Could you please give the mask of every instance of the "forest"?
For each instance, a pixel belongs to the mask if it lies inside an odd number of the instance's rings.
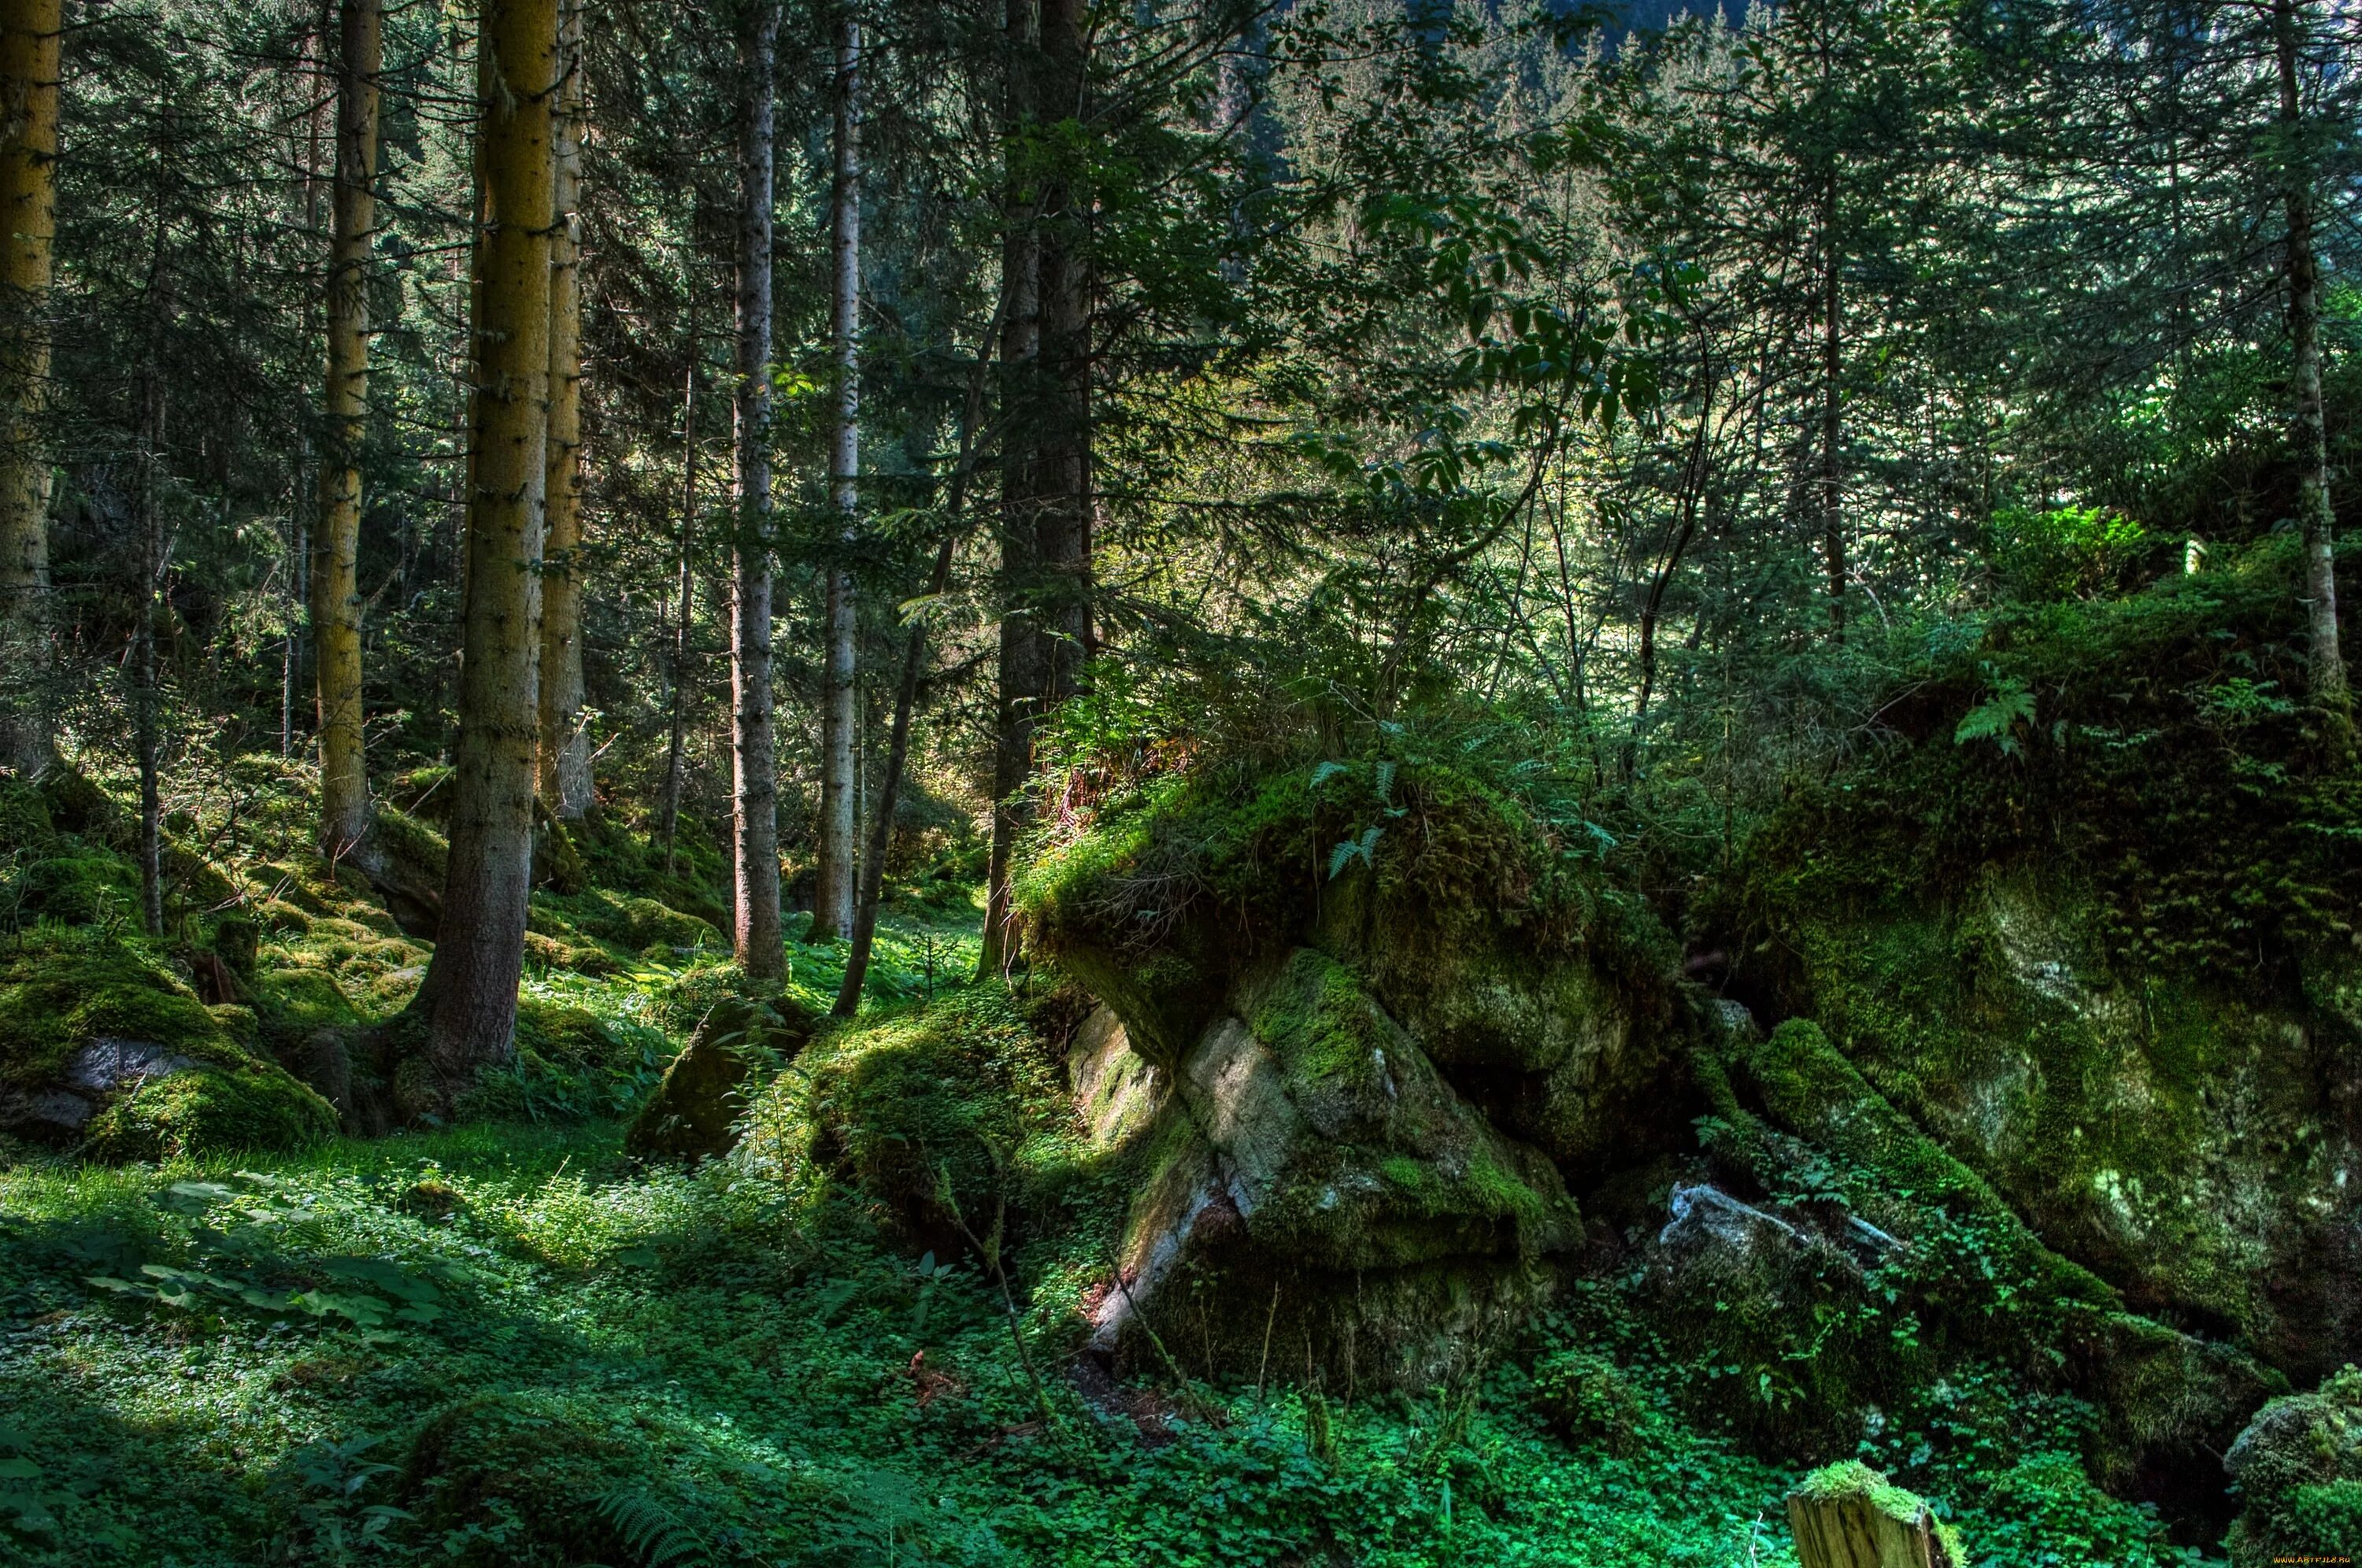
[[[2362,1554],[2362,767],[2340,611],[2362,594],[2338,535],[2362,502],[2362,14],[2337,0],[0,0],[0,1564],[516,1564],[527,1568],[2258,1568]]]

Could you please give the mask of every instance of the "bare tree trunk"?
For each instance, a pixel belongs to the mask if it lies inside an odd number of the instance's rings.
[[[49,305],[52,271],[61,0],[0,0],[0,95],[5,95],[6,124],[0,127],[0,760],[23,776],[39,775],[54,762],[51,604],[48,532],[51,474],[41,427],[50,362]]]
[[[537,727],[539,578],[546,497],[556,98],[559,77],[557,0],[483,0],[480,35],[478,169],[482,193],[474,254],[471,418],[459,705],[447,870],[439,940],[415,1003],[428,1017],[427,1058],[445,1102],[465,1088],[481,1067],[511,1056],[530,891]]]
[[[1031,771],[1033,726],[1042,684],[1041,637],[1033,618],[1038,570],[1035,439],[1042,323],[1040,291],[1041,248],[1036,210],[1027,171],[1012,167],[1004,171],[1002,289],[1006,306],[1002,327],[999,688],[995,719],[992,829],[988,867],[988,901],[980,945],[979,975],[998,976],[1010,963],[1010,871],[1016,842],[1029,824],[1024,791]],[[1029,0],[1007,0],[1005,14],[1005,133],[1011,145],[1033,116],[1036,45]]]
[[[361,651],[357,561],[362,498],[359,458],[366,414],[369,369],[368,271],[372,250],[381,43],[381,0],[344,0],[341,11],[333,240],[327,283],[326,450],[320,469],[319,519],[311,554],[310,615],[314,638],[321,791],[320,846],[331,859],[346,856],[360,845],[370,823],[370,801],[364,751]]]
[[[768,432],[771,414],[772,210],[774,183],[777,0],[756,0],[745,49],[745,110],[738,258],[734,477],[737,516],[733,613],[733,658],[735,880],[734,945],[737,961],[749,978],[772,979],[784,975],[777,820],[777,768],[772,685],[772,591]]]
[[[665,875],[671,876],[675,866],[675,845],[685,766],[685,696],[692,622],[694,582],[692,546],[696,513],[697,391],[701,342],[698,326],[696,279],[692,269],[688,282],[689,362],[685,381],[683,423],[684,440],[681,519],[678,567],[677,609],[668,675],[670,684],[667,766],[661,800],[659,834],[665,851]]]
[[[583,105],[582,0],[567,0],[561,12],[560,64],[562,83],[557,113],[553,199],[557,219],[552,256],[546,529],[544,557],[540,705],[539,787],[545,806],[562,823],[579,823],[593,801],[593,787],[585,704],[581,625],[582,579],[581,343],[579,191],[580,159],[579,123]]]
[[[2288,139],[2285,200],[2288,229],[2285,261],[2293,361],[2292,442],[2300,468],[2299,518],[2302,537],[2311,688],[2314,700],[2323,707],[2343,712],[2349,705],[2348,686],[2338,626],[2334,558],[2335,516],[2329,489],[2319,334],[2319,277],[2313,241],[2314,201],[2309,160],[2301,149],[2302,109],[2299,62],[2300,0],[2274,0],[2273,10],[2281,124]]]
[[[848,933],[854,925],[855,895],[856,698],[855,673],[857,613],[855,582],[842,554],[827,569],[821,801],[815,900],[808,941],[830,941]],[[848,549],[855,539],[859,503],[859,477],[860,134],[860,34],[858,22],[844,9],[838,23],[835,116],[833,326],[837,378],[837,402],[831,467],[833,500],[841,518],[840,549]]]

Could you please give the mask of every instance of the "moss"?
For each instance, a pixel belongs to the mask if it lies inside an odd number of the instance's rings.
[[[299,1150],[322,1143],[336,1132],[338,1120],[333,1106],[274,1065],[250,1062],[236,1066],[202,1066],[139,1084],[105,1107],[84,1129],[85,1148],[99,1158],[160,1160],[238,1150]]]
[[[1970,1561],[1956,1532],[1948,1523],[1936,1518],[1926,1501],[1858,1461],[1846,1461],[1823,1467],[1808,1475],[1791,1494],[1792,1518],[1796,1517],[1796,1505],[1852,1505],[1911,1531],[1925,1525],[1935,1539],[1934,1559],[1939,1568],[1963,1568]],[[1881,1562],[1915,1561],[1918,1555],[1898,1541],[1880,1555]]]
[[[734,999],[717,1005],[701,1022],[689,1044],[668,1064],[656,1095],[634,1121],[625,1137],[626,1152],[644,1158],[704,1159],[723,1154],[736,1143],[736,1122],[748,1108],[747,1081],[761,1069],[776,1070],[796,1055],[814,1032],[818,1021],[790,1003]]]
[[[183,1055],[237,1060],[239,1053],[226,1042],[206,1008],[177,980],[124,943],[93,932],[50,932],[24,938],[14,954],[0,957],[0,1082],[28,1086],[55,1079],[75,1050],[102,1035],[154,1043]]]
[[[1038,1199],[1038,1184],[1066,1164],[1081,1135],[1047,1054],[998,984],[986,984],[944,992],[925,1006],[882,1019],[865,1019],[822,1032],[806,1047],[795,1066],[758,1096],[748,1118],[756,1157],[834,1175],[915,1245],[955,1253],[994,1230],[998,1216],[1018,1214]]]
[[[376,845],[384,856],[412,870],[437,887],[446,878],[448,846],[443,834],[426,821],[386,802],[379,802],[372,820],[372,832]]]
[[[57,836],[47,799],[37,787],[15,778],[0,779],[0,851],[43,852],[53,846]]]
[[[2312,1392],[2278,1398],[2262,1408],[2227,1453],[2224,1463],[2246,1504],[2228,1542],[2235,1568],[2257,1568],[2290,1556],[2351,1554],[2362,1549],[2362,1372],[2349,1364]]]

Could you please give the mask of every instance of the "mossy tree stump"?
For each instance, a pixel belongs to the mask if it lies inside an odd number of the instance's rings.
[[[1808,1477],[1787,1499],[1788,1514],[1796,1538],[1800,1568],[1961,1568],[1965,1559],[1958,1540],[1921,1499],[1856,1461],[1828,1466]]]

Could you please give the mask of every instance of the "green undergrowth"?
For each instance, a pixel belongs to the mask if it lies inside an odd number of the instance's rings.
[[[2306,655],[2290,541],[2269,540],[2218,570],[2168,578],[2129,599],[2022,606],[1947,632],[1881,710],[1882,744],[1776,812],[1748,844],[1749,893],[1757,918],[1802,924],[1836,911],[1878,910],[1901,889],[1921,901],[1962,895],[1993,867],[2035,861],[2085,883],[2097,904],[2097,933],[2107,959],[2171,972],[2212,974],[2237,987],[2315,949],[2347,946],[2356,931],[2356,869],[2362,869],[2362,781],[2345,737],[2304,700]]]
[[[1371,1398],[1294,1386],[1137,1386],[1123,1408],[1086,1404],[1069,1379],[1074,1303],[1046,1284],[1092,1234],[1087,1220],[1031,1240],[1010,1263],[1032,1379],[991,1275],[974,1257],[918,1256],[888,1242],[851,1200],[811,1202],[743,1161],[688,1172],[625,1164],[612,1123],[557,1129],[502,1123],[328,1147],[300,1156],[117,1168],[27,1163],[0,1173],[0,1551],[35,1563],[571,1562],[1460,1565],[1792,1563],[1781,1500],[1804,1470],[1749,1459],[1678,1414],[1684,1370],[1652,1351],[1607,1288],[1538,1331],[1542,1371],[1523,1348],[1482,1362],[1428,1395]],[[1863,1446],[1863,1457],[1953,1510],[1980,1563],[2168,1562],[2131,1512],[2097,1500],[2038,1455],[1980,1471],[1979,1444],[2027,1445],[2026,1414],[1964,1384],[1937,1390]],[[1608,1426],[1569,1427],[1547,1369],[1578,1351],[1610,1382]],[[1155,1447],[1140,1441],[1138,1420],[1166,1430]]]

